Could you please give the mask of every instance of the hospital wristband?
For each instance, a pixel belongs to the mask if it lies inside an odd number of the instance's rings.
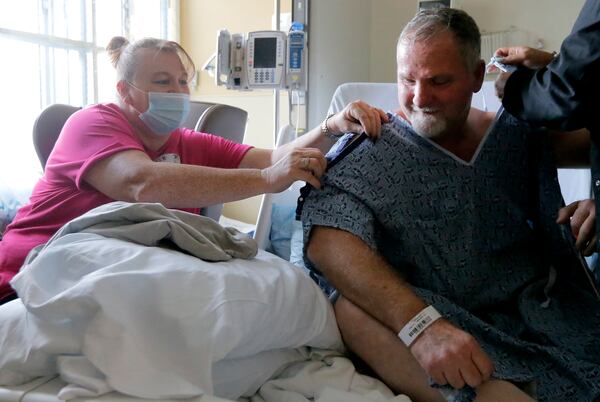
[[[409,321],[401,330],[397,335],[408,348],[421,333],[441,317],[440,313],[431,305],[422,310]]]

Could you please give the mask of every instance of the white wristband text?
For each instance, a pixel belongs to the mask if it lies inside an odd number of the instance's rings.
[[[441,317],[440,313],[431,305],[421,311],[410,320],[401,330],[397,335],[408,348],[420,334],[432,324]]]

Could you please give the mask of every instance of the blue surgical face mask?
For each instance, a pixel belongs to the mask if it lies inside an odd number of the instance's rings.
[[[148,109],[138,116],[150,130],[159,135],[168,135],[176,129],[181,127],[185,120],[190,110],[190,94],[182,93],[152,92],[147,92],[149,105]],[[134,86],[136,89],[141,90]]]

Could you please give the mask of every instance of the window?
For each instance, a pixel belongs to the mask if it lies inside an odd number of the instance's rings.
[[[147,36],[178,40],[177,14],[179,6],[177,0],[19,0],[0,0],[0,51],[3,61],[0,65],[0,74],[4,82],[0,97],[0,107],[3,123],[0,127],[0,183],[13,187],[32,186],[41,173],[41,168],[34,150],[31,138],[31,130],[34,120],[43,108],[54,103],[81,105],[113,101],[115,94],[114,70],[103,50],[113,36],[124,36],[131,41]]]

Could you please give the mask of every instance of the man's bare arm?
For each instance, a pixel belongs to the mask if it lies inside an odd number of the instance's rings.
[[[405,324],[415,315],[427,306],[420,298],[416,296],[408,284],[377,254],[366,245],[361,239],[346,231],[321,226],[317,226],[312,229],[311,236],[307,251],[309,260],[314,263],[329,281],[334,286],[349,300],[370,314],[397,334]]]
[[[309,259],[339,291],[343,296],[397,334],[407,322],[423,309],[426,305],[384,259],[372,250],[359,238],[348,232],[328,227],[317,226],[313,227],[307,251]],[[490,378],[494,365],[472,336],[441,318],[424,331],[410,346],[410,350],[424,370],[439,384],[449,384],[456,388],[461,388],[466,384],[476,387]]]

